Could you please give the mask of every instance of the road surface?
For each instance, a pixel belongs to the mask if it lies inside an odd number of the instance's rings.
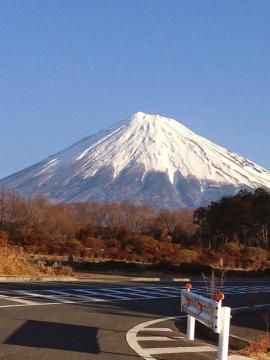
[[[216,347],[210,343],[206,344],[200,341],[190,342],[183,339],[183,335],[179,330],[179,323],[184,320],[180,310],[180,290],[185,283],[152,284],[110,283],[76,282],[63,283],[36,283],[18,284],[4,283],[0,284],[0,359],[17,360],[26,359],[51,360],[62,359],[125,360],[154,359],[175,360],[197,359],[216,359]],[[225,296],[224,305],[230,306],[234,308],[250,305],[255,303],[260,304],[270,303],[270,283],[267,281],[249,282],[226,282],[224,289]],[[204,283],[193,281],[193,290],[202,294],[205,290]]]

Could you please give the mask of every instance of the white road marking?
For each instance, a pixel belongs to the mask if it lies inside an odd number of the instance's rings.
[[[151,320],[137,325],[132,328],[127,332],[126,336],[126,340],[129,346],[140,356],[145,360],[156,360],[153,356],[146,351],[146,349],[142,348],[139,344],[137,340],[137,335],[140,331],[144,331],[147,327],[163,321],[167,321],[169,320],[185,318],[186,317],[184,314],[183,316],[173,317],[167,317],[159,319]]]
[[[54,303],[61,303],[66,304],[90,302],[125,301],[132,300],[130,301],[149,299],[174,298],[180,296],[181,292],[181,288],[176,286],[132,286],[128,287],[123,287],[101,288],[97,287],[87,288],[68,288],[52,289],[20,290],[0,290],[0,299],[18,303],[19,305],[27,306],[42,305],[45,301],[46,305],[50,299]],[[221,289],[226,294],[242,294],[262,292],[270,292],[270,286],[266,285],[244,285],[241,287],[237,285],[230,285]],[[201,294],[205,294],[206,292],[205,287],[199,285],[196,289],[194,286],[194,292]],[[7,305],[0,305],[0,307],[10,307],[17,306],[17,304],[11,304]],[[36,301],[32,301],[31,297],[35,300]]]
[[[95,298],[86,296],[84,295],[75,294],[60,290],[44,290],[44,291],[52,293],[63,296],[65,296],[81,300],[88,301],[99,301],[100,299]]]
[[[14,297],[12,296],[0,295],[0,298],[6,300],[10,301],[17,302],[23,305],[33,305],[37,304],[35,302],[20,298],[21,297],[15,296]]]
[[[148,328],[144,328],[143,331],[143,332],[147,331],[151,331],[164,332],[173,332],[173,330],[169,328],[156,328],[146,327]]]
[[[175,339],[174,338],[170,338],[163,336],[137,336],[137,341],[175,341]]]
[[[14,302],[18,302],[22,306],[29,306],[51,304],[47,302],[45,303],[41,301],[35,302],[22,298],[22,296],[31,297],[38,299],[51,299],[53,303],[59,303],[68,304],[90,302],[104,302],[116,300],[138,300],[175,297],[174,296],[162,294],[158,292],[153,293],[153,291],[146,291],[132,288],[132,292],[121,291],[121,287],[118,291],[116,288],[102,289],[80,289],[82,288],[74,289],[56,289],[58,290],[50,289],[41,289],[29,291],[27,290],[10,290],[11,295],[0,295],[0,298]],[[0,307],[16,307],[18,304],[11,304],[9,305],[0,305]],[[79,292],[78,294],[70,293],[69,291]],[[13,296],[13,294],[18,294],[21,296]],[[44,294],[45,292],[56,295]],[[85,295],[94,295],[97,297],[89,296]],[[102,298],[103,295],[106,299]]]
[[[40,303],[35,303],[30,306],[39,306],[56,305],[61,305],[61,303],[53,302],[45,303],[47,302],[42,303],[44,302],[38,302]],[[19,307],[25,307],[30,305],[22,304],[11,304],[9,305],[1,305],[0,308],[4,308]]]
[[[164,289],[162,286],[162,288],[150,287],[146,287],[149,289],[156,294],[157,293],[161,293],[159,294],[163,295],[167,296],[168,295],[181,296],[181,292],[179,291],[180,292],[176,295],[176,291],[174,290],[170,290],[167,288]]]
[[[140,342],[152,340],[150,341],[163,341],[183,339],[183,337],[176,338],[158,337],[160,336],[155,337],[147,336],[144,337],[136,335],[140,332],[151,331],[166,331],[164,332],[173,331],[169,328],[162,328],[150,327],[156,324],[165,321],[181,319],[186,318],[186,314],[182,316],[172,317],[166,317],[145,322],[137,325],[132,328],[127,332],[126,336],[126,340],[131,349],[141,357],[145,360],[157,360],[153,355],[173,354],[190,353],[217,352],[217,347],[213,345],[191,346],[186,346],[150,348],[144,348],[138,343]],[[231,355],[227,358],[230,360],[245,360],[250,358],[243,357],[235,355]]]
[[[175,287],[163,286],[161,289],[161,291],[165,291],[175,293],[179,295],[181,295],[181,288]]]
[[[96,291],[83,289],[80,289],[80,292],[82,292],[86,294],[94,295],[99,296],[105,296],[116,299],[121,300],[130,300],[130,298],[117,295],[105,293],[101,293]],[[74,289],[74,291],[79,291],[76,289]],[[103,291],[105,290],[103,289],[102,289]]]
[[[128,295],[133,295],[145,298],[151,298],[152,300],[153,296],[152,295],[148,295],[144,292],[136,290],[138,289],[134,289],[131,287],[132,288],[127,287],[126,288],[122,288],[120,289],[126,290],[128,291]]]
[[[130,300],[131,298],[125,295],[130,295],[122,292],[123,291],[115,290],[110,288],[108,289],[103,289],[104,292],[105,290],[105,294],[102,295],[118,298],[117,299],[127,300]],[[124,294],[125,296],[122,295]],[[114,295],[115,294],[117,295]]]
[[[143,289],[135,289],[132,291],[137,292],[140,294],[151,294],[151,295],[147,295],[147,297],[149,296],[149,298],[164,298],[177,297],[173,294],[168,294],[168,292],[165,293],[165,292],[157,288],[151,288],[147,286],[146,288],[142,290]]]
[[[50,295],[42,294],[31,292],[21,290],[17,290],[16,292],[23,295],[35,297],[40,298],[51,299],[60,303],[74,303],[74,301],[69,300],[61,298],[61,297]]]

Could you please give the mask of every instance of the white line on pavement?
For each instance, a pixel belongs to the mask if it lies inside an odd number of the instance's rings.
[[[155,360],[155,358],[139,345],[137,339],[137,333],[144,330],[146,328],[160,322],[169,320],[185,318],[187,316],[185,315],[181,316],[175,317],[167,317],[153,320],[142,323],[135,326],[128,331],[126,335],[126,340],[129,346],[140,356],[145,360]]]
[[[36,297],[39,298],[52,299],[54,301],[56,301],[62,303],[74,303],[74,301],[69,300],[61,298],[57,296],[42,294],[31,292],[20,290],[15,291],[19,294],[30,296]]]
[[[148,295],[144,292],[137,291],[136,289],[132,289],[132,288],[127,287],[125,288],[121,288],[121,289],[129,291],[126,293],[129,295],[139,296],[145,298],[151,298],[152,300],[153,296],[152,295]]]
[[[151,331],[164,332],[172,332],[173,330],[169,328],[156,328],[146,327],[148,328],[144,328],[143,331],[143,332],[147,331]]]
[[[53,293],[59,295],[65,296],[81,300],[90,301],[99,301],[99,299],[91,297],[90,297],[83,295],[75,294],[60,290],[45,290],[48,292]]]
[[[21,298],[17,296],[10,296],[0,295],[0,299],[2,299],[10,301],[17,302],[23,305],[34,305],[37,303],[35,302],[24,299]]]
[[[175,339],[173,338],[171,338],[163,336],[137,336],[137,341],[175,341]]]
[[[99,296],[105,296],[110,297],[115,299],[124,300],[130,300],[130,298],[117,295],[106,293],[108,294],[104,293],[101,293],[96,291],[90,290],[81,289],[80,292],[87,294]],[[79,291],[76,289],[74,289],[74,291]]]
[[[213,345],[194,346],[173,347],[151,348],[143,348],[139,345],[138,341],[146,341],[151,338],[151,342],[152,341],[159,338],[157,337],[145,337],[137,336],[138,332],[153,331],[173,331],[168,328],[160,328],[150,327],[156,324],[165,321],[182,319],[186,317],[186,315],[181,316],[173,317],[166,317],[145,322],[137,325],[132,328],[127,332],[126,336],[126,340],[131,349],[132,349],[141,357],[145,360],[158,360],[152,355],[173,354],[190,353],[213,352],[217,351],[217,347]],[[247,360],[252,358],[243,357],[236,355],[231,355],[227,358],[230,360]],[[165,341],[172,340],[171,338],[161,337],[160,341]]]

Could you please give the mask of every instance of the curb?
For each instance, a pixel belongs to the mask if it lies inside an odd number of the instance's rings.
[[[243,307],[233,308],[231,309],[232,313],[238,313],[247,312],[247,313],[251,312],[255,312],[259,310],[269,309],[270,308],[270,304],[260,304],[262,305],[247,306]]]
[[[36,277],[30,276],[0,276],[0,282],[34,282],[41,281],[39,282],[54,281],[78,281],[78,279],[72,277],[62,276],[40,276]]]
[[[250,341],[244,338],[242,338],[238,336],[230,334],[229,337],[229,349],[237,350],[241,350],[248,346],[250,343]],[[198,322],[197,325],[198,332],[204,336],[206,336],[208,339],[213,340],[216,342],[218,342],[218,334],[213,333],[207,330],[210,330],[203,325]]]
[[[229,337],[229,349],[237,350],[241,350],[250,345],[250,341],[248,339],[242,338],[238,336],[230,334]],[[218,334],[212,332],[206,327],[198,321],[196,324],[196,328],[199,334],[208,339],[213,341],[218,342]],[[183,328],[181,324],[180,330],[184,332],[185,332],[185,328]]]
[[[57,281],[66,282],[70,281],[83,282],[98,282],[96,281],[105,282],[158,282],[162,283],[175,282],[186,282],[191,280],[188,278],[157,277],[149,278],[151,277],[132,277],[130,278],[126,277],[120,278],[114,277],[116,278],[97,277],[81,278],[66,276],[29,276],[15,276],[11,275],[9,276],[0,276],[0,283],[3,282],[36,282]]]
[[[248,357],[236,354],[231,354],[233,355],[229,355],[228,359],[233,360],[249,360],[247,359],[253,360],[253,358]]]
[[[159,278],[157,277],[153,278],[145,277],[147,278],[139,277],[133,277],[135,278],[130,278],[129,281],[138,282],[160,282],[164,283],[169,282],[186,282],[191,280],[188,278],[177,278],[165,277]]]
[[[89,278],[85,277],[86,278],[76,278],[77,281],[88,282],[98,282],[119,283],[123,282],[146,283],[162,283],[183,282],[187,282],[191,280],[188,278],[161,278],[155,277],[156,278],[143,277],[118,277],[114,278],[98,277]]]
[[[243,349],[248,346],[250,345],[250,341],[248,339],[242,338],[238,336],[230,334],[229,339],[229,347],[233,348],[235,350],[239,350]]]

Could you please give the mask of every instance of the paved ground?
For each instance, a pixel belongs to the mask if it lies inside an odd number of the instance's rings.
[[[122,300],[126,301],[146,299],[174,298],[180,296],[181,290],[181,285],[147,285],[121,284],[117,285],[92,283],[65,282],[63,283],[41,283],[19,284],[0,284],[0,307],[10,307],[58,304],[66,304],[90,302],[103,302],[115,300]],[[270,302],[270,283],[264,282],[260,282],[248,285],[248,284],[229,282],[226,286],[221,289],[225,295],[225,305],[231,299],[230,295],[245,295],[245,297],[238,298],[242,301],[237,301],[237,297],[234,298],[234,307],[237,306],[251,305],[259,303]],[[207,295],[207,291],[205,287],[202,283],[195,283],[192,291],[200,294]]]
[[[132,328],[139,326],[139,331],[136,332],[137,342],[148,354],[148,359],[180,360],[189,359],[192,353],[192,359],[215,359],[216,349],[213,344],[196,343],[186,342],[176,326],[176,316],[181,316],[180,309],[180,290],[184,284],[151,285],[141,284],[132,285],[127,283],[114,285],[103,283],[65,283],[0,284],[0,314],[1,318],[0,327],[0,358],[12,360],[23,359],[66,359],[129,360],[142,358],[127,344],[126,337]],[[226,295],[224,303],[233,307],[249,306],[251,302],[261,303],[270,303],[270,285],[266,282],[255,282],[249,285],[241,282],[228,282],[224,291]],[[193,290],[204,294],[203,282],[194,283]],[[149,322],[156,321],[162,317],[173,317],[162,322],[153,324],[149,326]]]

